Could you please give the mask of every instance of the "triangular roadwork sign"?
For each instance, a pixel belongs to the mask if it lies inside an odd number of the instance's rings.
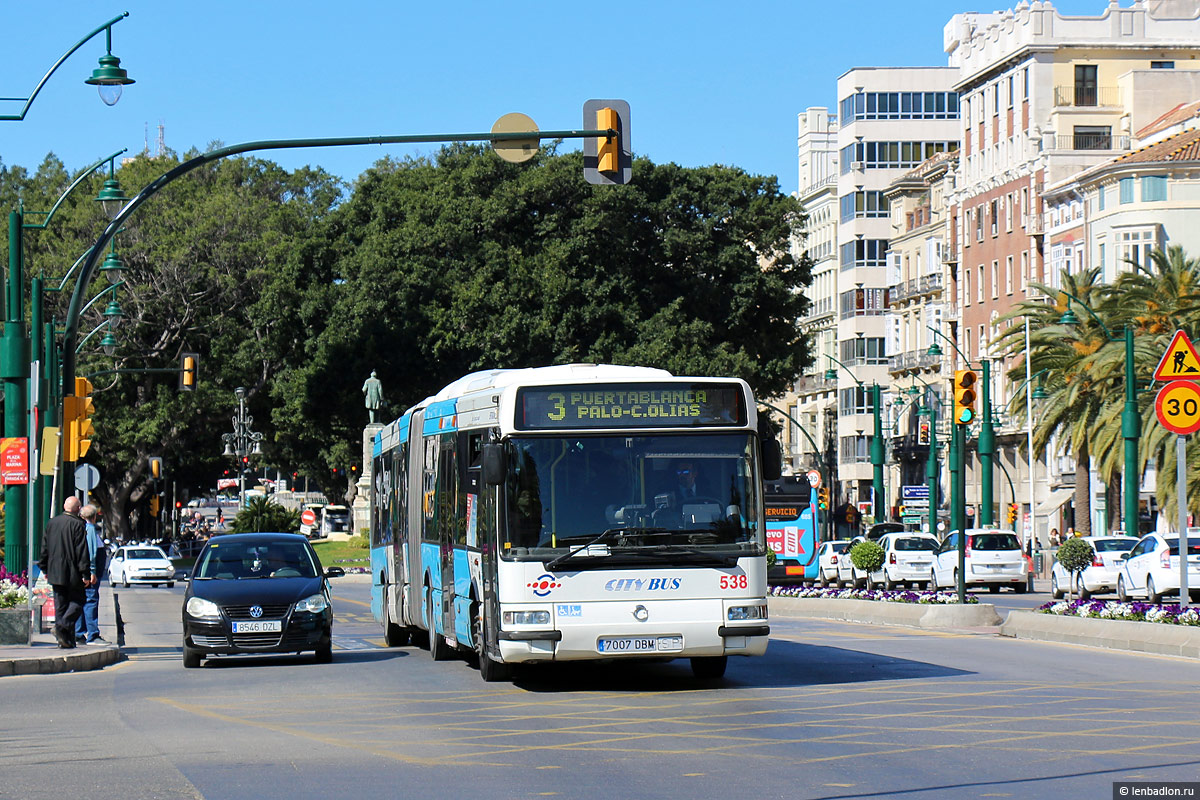
[[[1177,330],[1170,344],[1159,363],[1153,377],[1154,381],[1193,380],[1200,381],[1200,356],[1187,334],[1182,330]]]

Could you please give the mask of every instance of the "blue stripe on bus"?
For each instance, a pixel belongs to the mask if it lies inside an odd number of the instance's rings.
[[[426,408],[423,426],[423,435],[429,435],[455,431],[457,427],[456,412],[457,398],[433,403]]]
[[[431,605],[433,612],[432,617],[431,632],[442,632],[442,616],[439,612],[441,607],[442,589],[442,579],[440,563],[440,547],[438,543],[422,541],[420,547],[422,573],[428,575],[431,594]],[[422,609],[420,614],[424,615],[426,610]]]
[[[391,545],[372,547],[370,552],[371,574],[371,609],[374,620],[382,626],[384,620],[384,587],[379,581],[381,576],[385,571],[385,565],[391,554]]]
[[[454,617],[455,637],[457,641],[464,644],[470,642],[470,631],[471,627],[470,612],[470,596],[471,582],[468,552],[465,548],[457,547],[453,550],[454,598]]]
[[[409,436],[409,430],[411,426],[411,421],[412,411],[410,410],[403,415],[397,422],[397,446],[407,441]]]

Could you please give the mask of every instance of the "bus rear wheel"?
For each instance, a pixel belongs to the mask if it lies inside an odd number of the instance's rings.
[[[693,675],[699,679],[711,680],[723,677],[727,667],[727,656],[719,656],[717,657],[694,657],[690,658]]]
[[[385,642],[387,647],[401,647],[409,644],[409,629],[396,624],[390,619],[390,613],[388,611],[385,624]]]
[[[429,651],[434,661],[445,661],[450,659],[452,655],[451,650],[443,635],[436,632],[433,610],[432,593],[427,587],[426,592],[426,620],[428,625],[429,641]]]

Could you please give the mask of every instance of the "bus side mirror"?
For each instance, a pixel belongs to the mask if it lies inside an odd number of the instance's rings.
[[[481,465],[483,481],[486,485],[495,486],[503,484],[505,477],[505,459],[502,445],[494,443],[483,444],[481,453],[482,461]]]
[[[782,449],[777,439],[772,438],[762,441],[762,460],[763,480],[769,481],[778,480],[782,473]]]

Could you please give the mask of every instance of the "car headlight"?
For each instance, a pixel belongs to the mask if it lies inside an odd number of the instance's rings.
[[[543,610],[535,611],[508,611],[504,612],[502,617],[504,625],[545,625],[550,623],[550,612]]]
[[[306,611],[312,613],[319,613],[324,611],[328,606],[325,596],[320,592],[295,603],[295,611]]]
[[[755,605],[751,606],[740,606],[728,608],[727,619],[731,621],[752,620],[763,620],[767,619],[767,607],[764,605]]]
[[[192,596],[187,602],[186,607],[186,611],[190,616],[201,619],[220,619],[220,609],[216,604],[208,600]]]

